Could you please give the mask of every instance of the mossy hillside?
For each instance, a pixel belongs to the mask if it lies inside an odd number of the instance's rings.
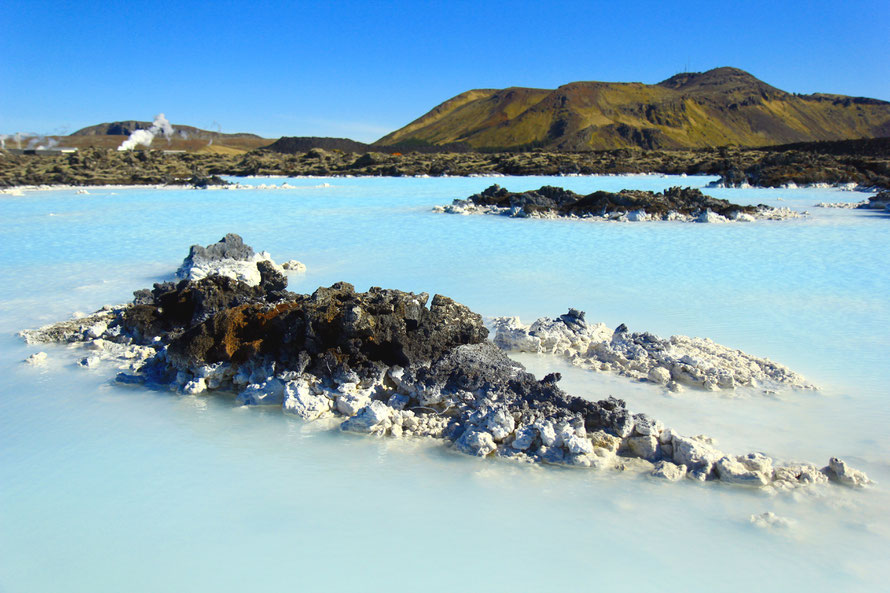
[[[805,142],[890,136],[890,102],[826,94],[796,95],[777,89],[736,68],[720,68],[703,73],[684,73],[654,85],[635,83],[574,82],[552,90],[518,88],[468,91],[440,105],[422,117],[377,141],[379,147],[415,139],[438,145],[461,141],[482,150],[538,146],[554,150],[605,150],[633,147],[652,149],[702,148],[732,145],[750,147]]]

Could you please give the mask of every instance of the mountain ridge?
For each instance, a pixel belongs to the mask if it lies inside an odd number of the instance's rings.
[[[127,136],[137,129],[149,129],[153,122],[133,120],[122,121],[106,122],[82,128],[68,135],[71,136],[103,136],[110,135],[117,136],[121,135]],[[216,138],[261,138],[261,136],[250,133],[227,133],[205,130],[192,126],[177,124],[171,124],[175,134],[187,139],[196,137],[205,139]]]
[[[890,136],[890,102],[867,98],[826,94],[798,95],[778,89],[737,68],[723,67],[701,72],[676,74],[658,83],[581,81],[568,83],[551,90],[520,87],[501,89],[475,89],[456,95],[410,123],[373,143],[380,147],[408,142],[437,145],[462,142],[480,150],[541,148],[563,151],[605,150],[634,147],[647,149],[698,148],[732,145],[751,147],[792,143]]]

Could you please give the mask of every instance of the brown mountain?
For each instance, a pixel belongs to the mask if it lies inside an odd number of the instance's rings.
[[[174,132],[171,138],[157,137],[150,147],[154,149],[171,150],[182,150],[190,152],[207,152],[229,154],[239,154],[269,145],[273,141],[250,133],[226,133],[205,130],[191,126],[176,124],[172,124]],[[128,120],[99,124],[83,128],[67,136],[53,137],[63,145],[81,148],[95,147],[114,148],[118,146],[136,129],[149,129],[153,122]]]
[[[119,135],[127,136],[137,129],[149,129],[153,122],[129,120],[116,122],[99,124],[83,128],[69,135],[74,136]],[[249,133],[225,133],[200,129],[192,126],[171,124],[174,130],[174,135],[184,138],[192,137],[205,139],[226,137],[233,138],[261,138],[257,135]]]
[[[822,94],[798,95],[779,90],[736,68],[722,67],[702,73],[680,73],[658,84],[589,82],[573,82],[555,90],[520,88],[470,90],[446,101],[412,123],[376,141],[375,146],[440,145],[462,143],[477,149],[542,148],[567,151],[612,149],[629,147],[656,148],[694,148],[733,145],[752,147],[791,143],[890,136],[890,103],[874,99]]]

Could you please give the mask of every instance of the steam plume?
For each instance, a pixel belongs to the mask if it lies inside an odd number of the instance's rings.
[[[35,134],[30,139],[26,147],[28,149],[38,149],[36,150],[50,149],[58,146],[59,142],[54,138],[40,134]]]
[[[222,133],[222,129],[220,124],[214,120],[211,124],[210,128],[215,128],[217,133],[220,134]],[[213,133],[209,134],[208,133],[209,141],[207,146],[212,146],[214,139]]]
[[[140,145],[148,147],[159,133],[162,133],[166,139],[170,139],[174,132],[173,127],[162,112],[155,117],[148,130],[139,129],[132,132],[128,138],[118,147],[117,151],[122,151],[131,150]]]

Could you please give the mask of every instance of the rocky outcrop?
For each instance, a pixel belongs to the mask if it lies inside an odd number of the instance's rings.
[[[485,339],[487,332],[479,316],[446,297],[436,295],[427,309],[428,295],[373,288],[366,293],[356,293],[348,283],[338,283],[328,288],[321,288],[310,295],[288,294],[276,301],[253,299],[249,302],[205,313],[203,321],[186,326],[181,334],[171,338],[167,353],[167,360],[182,370],[203,364],[251,365],[258,360],[280,367],[308,371],[318,376],[348,377],[357,374],[362,379],[376,379],[384,368],[395,365],[406,366],[435,360],[458,345],[476,343]],[[177,285],[172,294],[192,293],[200,295],[204,288],[197,285]],[[155,314],[163,326],[176,327],[166,307],[157,307],[162,311]],[[155,303],[162,302],[171,293],[164,293]]]
[[[890,188],[890,152],[862,144],[865,150],[853,153],[835,150],[835,142],[813,144],[805,150],[791,147],[778,147],[762,149],[712,148],[692,151],[623,149],[583,153],[530,151],[497,153],[459,152],[428,154],[408,147],[391,154],[379,153],[368,159],[353,153],[309,148],[303,154],[291,155],[262,150],[236,155],[206,153],[168,154],[161,151],[119,151],[90,148],[70,154],[40,156],[18,155],[0,150],[0,187],[60,184],[76,186],[114,184],[131,185],[189,185],[194,180],[211,182],[215,176],[285,175],[290,176],[427,176],[512,175],[602,175],[654,173],[676,175],[717,175],[724,186],[756,186],[777,187],[812,184]]]
[[[119,383],[165,385],[191,396],[221,390],[232,392],[243,405],[275,405],[308,421],[339,417],[341,430],[384,437],[422,436],[443,439],[460,453],[480,457],[493,456],[527,462],[645,471],[671,481],[686,477],[781,490],[831,480],[851,486],[866,486],[868,478],[835,459],[822,471],[811,465],[781,466],[760,452],[735,457],[718,450],[712,438],[683,436],[644,415],[630,413],[624,401],[610,397],[595,402],[571,396],[558,387],[559,374],[536,378],[489,340],[481,316],[446,297],[377,288],[361,293],[345,282],[307,294],[286,291],[286,279],[264,260],[257,264],[262,279],[255,286],[220,274],[154,285],[152,290],[136,291],[133,303],[23,334],[28,341],[81,342],[89,352],[78,364],[95,369],[111,359],[124,371],[118,375]],[[186,262],[219,255],[219,261],[249,256],[249,249],[231,236],[215,247],[193,250]],[[573,327],[564,336],[594,335],[601,329],[586,326],[580,313],[574,312],[549,325]],[[541,335],[526,336],[527,341],[550,344]]]
[[[192,245],[189,253],[176,273],[177,278],[191,280],[199,280],[210,275],[225,276],[252,286],[257,286],[261,280],[261,261],[271,265],[272,271],[281,272],[282,268],[278,267],[267,252],[255,253],[251,246],[245,245],[241,237],[235,234],[228,234],[217,243],[203,247],[199,245]]]
[[[870,197],[865,203],[858,205],[858,207],[863,209],[880,210],[890,211],[890,190],[886,190],[877,193],[876,195]]]
[[[459,214],[493,214],[524,218],[528,217],[551,218],[580,218],[600,220],[627,221],[665,220],[707,222],[750,221],[757,219],[781,219],[798,217],[799,213],[786,209],[776,209],[765,205],[753,206],[740,206],[721,199],[711,197],[694,188],[671,187],[660,193],[637,190],[622,190],[618,193],[597,191],[585,196],[559,187],[544,186],[537,190],[522,192],[511,192],[495,184],[485,190],[466,199],[456,199],[450,206],[436,207],[435,211]]]
[[[852,185],[867,188],[890,188],[890,151],[890,138],[852,141],[853,146],[862,146],[862,151],[837,151],[836,147],[847,143],[841,142],[816,143],[804,150],[791,146],[760,149],[756,155],[744,151],[734,154],[727,150],[720,151],[727,156],[719,165],[719,170],[713,171],[722,178],[714,185],[724,187],[794,187],[812,185],[823,187]]]
[[[638,380],[646,380],[676,392],[686,386],[714,391],[742,386],[766,390],[784,387],[815,389],[802,376],[775,362],[720,345],[709,339],[677,335],[664,339],[647,332],[630,332],[623,324],[613,331],[602,323],[588,323],[582,310],[569,309],[568,313],[556,318],[542,318],[529,325],[524,325],[518,317],[501,317],[490,320],[494,343],[508,351],[555,354],[564,357],[578,367],[601,372],[612,372]]]

